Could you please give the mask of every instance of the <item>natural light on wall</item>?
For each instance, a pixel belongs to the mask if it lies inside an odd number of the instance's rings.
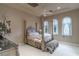
[[[70,17],[64,17],[62,20],[62,35],[65,36],[71,36],[72,34],[72,21]]]
[[[57,17],[54,17],[53,22],[53,35],[58,35],[58,21]]]

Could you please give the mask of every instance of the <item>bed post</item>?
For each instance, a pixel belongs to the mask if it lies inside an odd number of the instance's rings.
[[[53,34],[53,23],[52,26],[52,41],[54,39]],[[52,21],[51,21],[52,23],[54,22]]]
[[[26,27],[26,20],[24,20],[24,43],[27,43],[27,38]]]
[[[45,47],[44,36],[44,26],[43,21],[44,23],[44,17],[42,15],[41,19],[41,23],[42,33],[42,47],[41,45],[42,51],[45,51]]]

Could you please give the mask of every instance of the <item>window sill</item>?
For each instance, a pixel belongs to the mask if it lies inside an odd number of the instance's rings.
[[[72,37],[72,35],[61,35],[64,37]]]

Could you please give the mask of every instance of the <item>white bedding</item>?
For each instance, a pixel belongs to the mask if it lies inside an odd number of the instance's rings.
[[[32,32],[28,34],[31,36],[37,36],[41,35],[37,32]]]
[[[47,33],[44,33],[44,38],[45,42],[47,42],[51,40],[52,38],[51,34]]]
[[[37,32],[29,32],[29,38],[35,38],[39,39],[43,37]],[[52,38],[51,34],[47,33],[44,33],[44,41],[47,42],[51,40]]]
[[[44,33],[44,37],[51,37],[51,34],[47,33]]]
[[[37,32],[32,32],[30,33],[29,34],[29,38],[31,38],[34,39],[32,38],[37,39],[41,39],[42,38],[41,35]]]

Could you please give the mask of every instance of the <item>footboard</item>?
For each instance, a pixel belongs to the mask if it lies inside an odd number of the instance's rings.
[[[39,37],[27,36],[27,44],[28,44],[34,47],[41,49],[41,39],[42,41],[41,37]]]

